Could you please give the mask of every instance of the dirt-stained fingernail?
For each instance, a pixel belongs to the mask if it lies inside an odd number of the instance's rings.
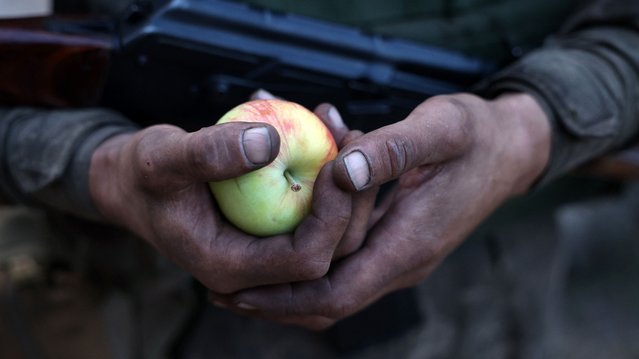
[[[333,106],[331,106],[327,112],[328,118],[332,125],[336,128],[342,128],[346,127],[340,114],[338,110]]]
[[[271,156],[271,149],[272,143],[268,129],[265,127],[257,127],[245,130],[242,137],[242,142],[245,154],[247,159],[254,164],[258,165],[267,163]]]
[[[351,181],[356,190],[360,190],[364,188],[370,181],[370,172],[369,165],[363,153],[359,151],[354,151],[344,157],[344,164]]]
[[[276,99],[276,97],[274,95],[267,91],[263,89],[258,89],[256,92],[255,91],[251,97],[251,98],[257,100],[269,100]]]
[[[229,308],[227,307],[229,306],[224,303],[217,301],[213,300],[212,303],[214,305],[221,308]]]
[[[245,310],[257,310],[257,307],[253,306],[252,305],[240,302],[236,304],[236,307]]]

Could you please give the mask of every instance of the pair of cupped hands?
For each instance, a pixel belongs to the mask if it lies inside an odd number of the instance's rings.
[[[240,313],[320,330],[360,310],[390,292],[418,284],[485,218],[508,198],[525,192],[543,171],[550,153],[550,128],[546,116],[531,96],[514,92],[489,101],[470,94],[457,94],[430,98],[421,104],[404,120],[366,134],[348,129],[333,106],[324,103],[314,110],[333,134],[340,150],[337,158],[324,166],[315,182],[312,211],[293,233],[258,239],[242,232],[226,221],[219,212],[206,183],[231,178],[264,166],[277,156],[279,137],[273,127],[252,123],[231,123],[209,127],[190,133],[170,125],[159,125],[110,138],[97,148],[91,160],[89,186],[95,205],[107,220],[131,230],[192,275],[210,290],[211,302]],[[392,190],[375,204],[379,186],[392,181]],[[270,94],[258,90],[255,98],[270,98]]]

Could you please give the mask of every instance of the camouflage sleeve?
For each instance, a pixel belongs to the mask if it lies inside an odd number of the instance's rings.
[[[534,96],[544,108],[550,119],[553,129],[551,160],[539,184],[544,184],[589,160],[623,146],[635,137],[639,128],[639,2],[622,0],[593,1],[572,17],[558,34],[547,40],[543,47],[530,53],[479,85],[479,92],[489,97],[494,97],[500,93],[511,91],[527,92]]]
[[[135,126],[129,121],[116,113],[99,109],[73,110],[41,110],[26,108],[0,109],[0,197],[9,202],[52,208],[69,212],[88,218],[99,218],[90,198],[88,186],[88,173],[91,155],[96,147],[106,139],[117,134],[135,130]]]

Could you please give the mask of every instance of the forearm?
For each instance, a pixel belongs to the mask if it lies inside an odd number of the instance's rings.
[[[504,92],[519,91],[532,95],[544,109],[550,121],[553,133],[551,159],[539,183],[545,183],[594,158],[624,145],[636,136],[639,126],[639,26],[637,5],[627,4],[624,14],[612,7],[607,16],[605,11],[610,4],[596,11],[588,9],[574,18],[560,35],[548,41],[544,47],[528,55],[484,83],[480,86],[482,94],[492,97]]]
[[[97,217],[97,213],[92,203],[87,186],[89,163],[93,151],[102,141],[116,134],[134,130],[134,125],[119,115],[108,111],[96,109],[82,110],[58,110],[54,111],[25,108],[0,109],[0,196],[10,203],[19,203],[36,206],[44,206],[70,212],[87,217]]]

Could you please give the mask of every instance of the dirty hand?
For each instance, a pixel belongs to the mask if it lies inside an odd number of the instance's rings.
[[[324,167],[316,182],[311,213],[299,226],[294,233],[266,238],[257,238],[241,232],[221,217],[206,182],[228,179],[256,169],[270,163],[278,153],[280,139],[275,129],[269,125],[256,123],[230,123],[204,128],[191,134],[173,126],[165,125],[152,126],[134,133],[120,135],[109,139],[98,147],[91,160],[89,186],[95,205],[107,221],[123,226],[145,239],[159,251],[192,274],[209,289],[217,293],[230,293],[241,289],[270,284],[290,282],[320,278],[327,272],[337,248],[345,233],[364,235],[366,223],[349,226],[351,215],[351,194],[337,187],[332,176],[332,162]]]
[[[431,98],[420,105],[404,120],[364,135],[354,140],[342,149],[333,168],[335,179],[341,187],[353,191],[361,191],[398,178],[395,188],[377,208],[364,244],[359,250],[334,265],[327,275],[317,280],[265,287],[243,291],[232,296],[220,296],[215,299],[238,312],[320,330],[356,312],[388,293],[421,282],[483,220],[508,198],[526,192],[543,171],[548,161],[550,149],[550,128],[548,118],[533,98],[525,94],[505,94],[490,102],[470,94],[458,94]]]

